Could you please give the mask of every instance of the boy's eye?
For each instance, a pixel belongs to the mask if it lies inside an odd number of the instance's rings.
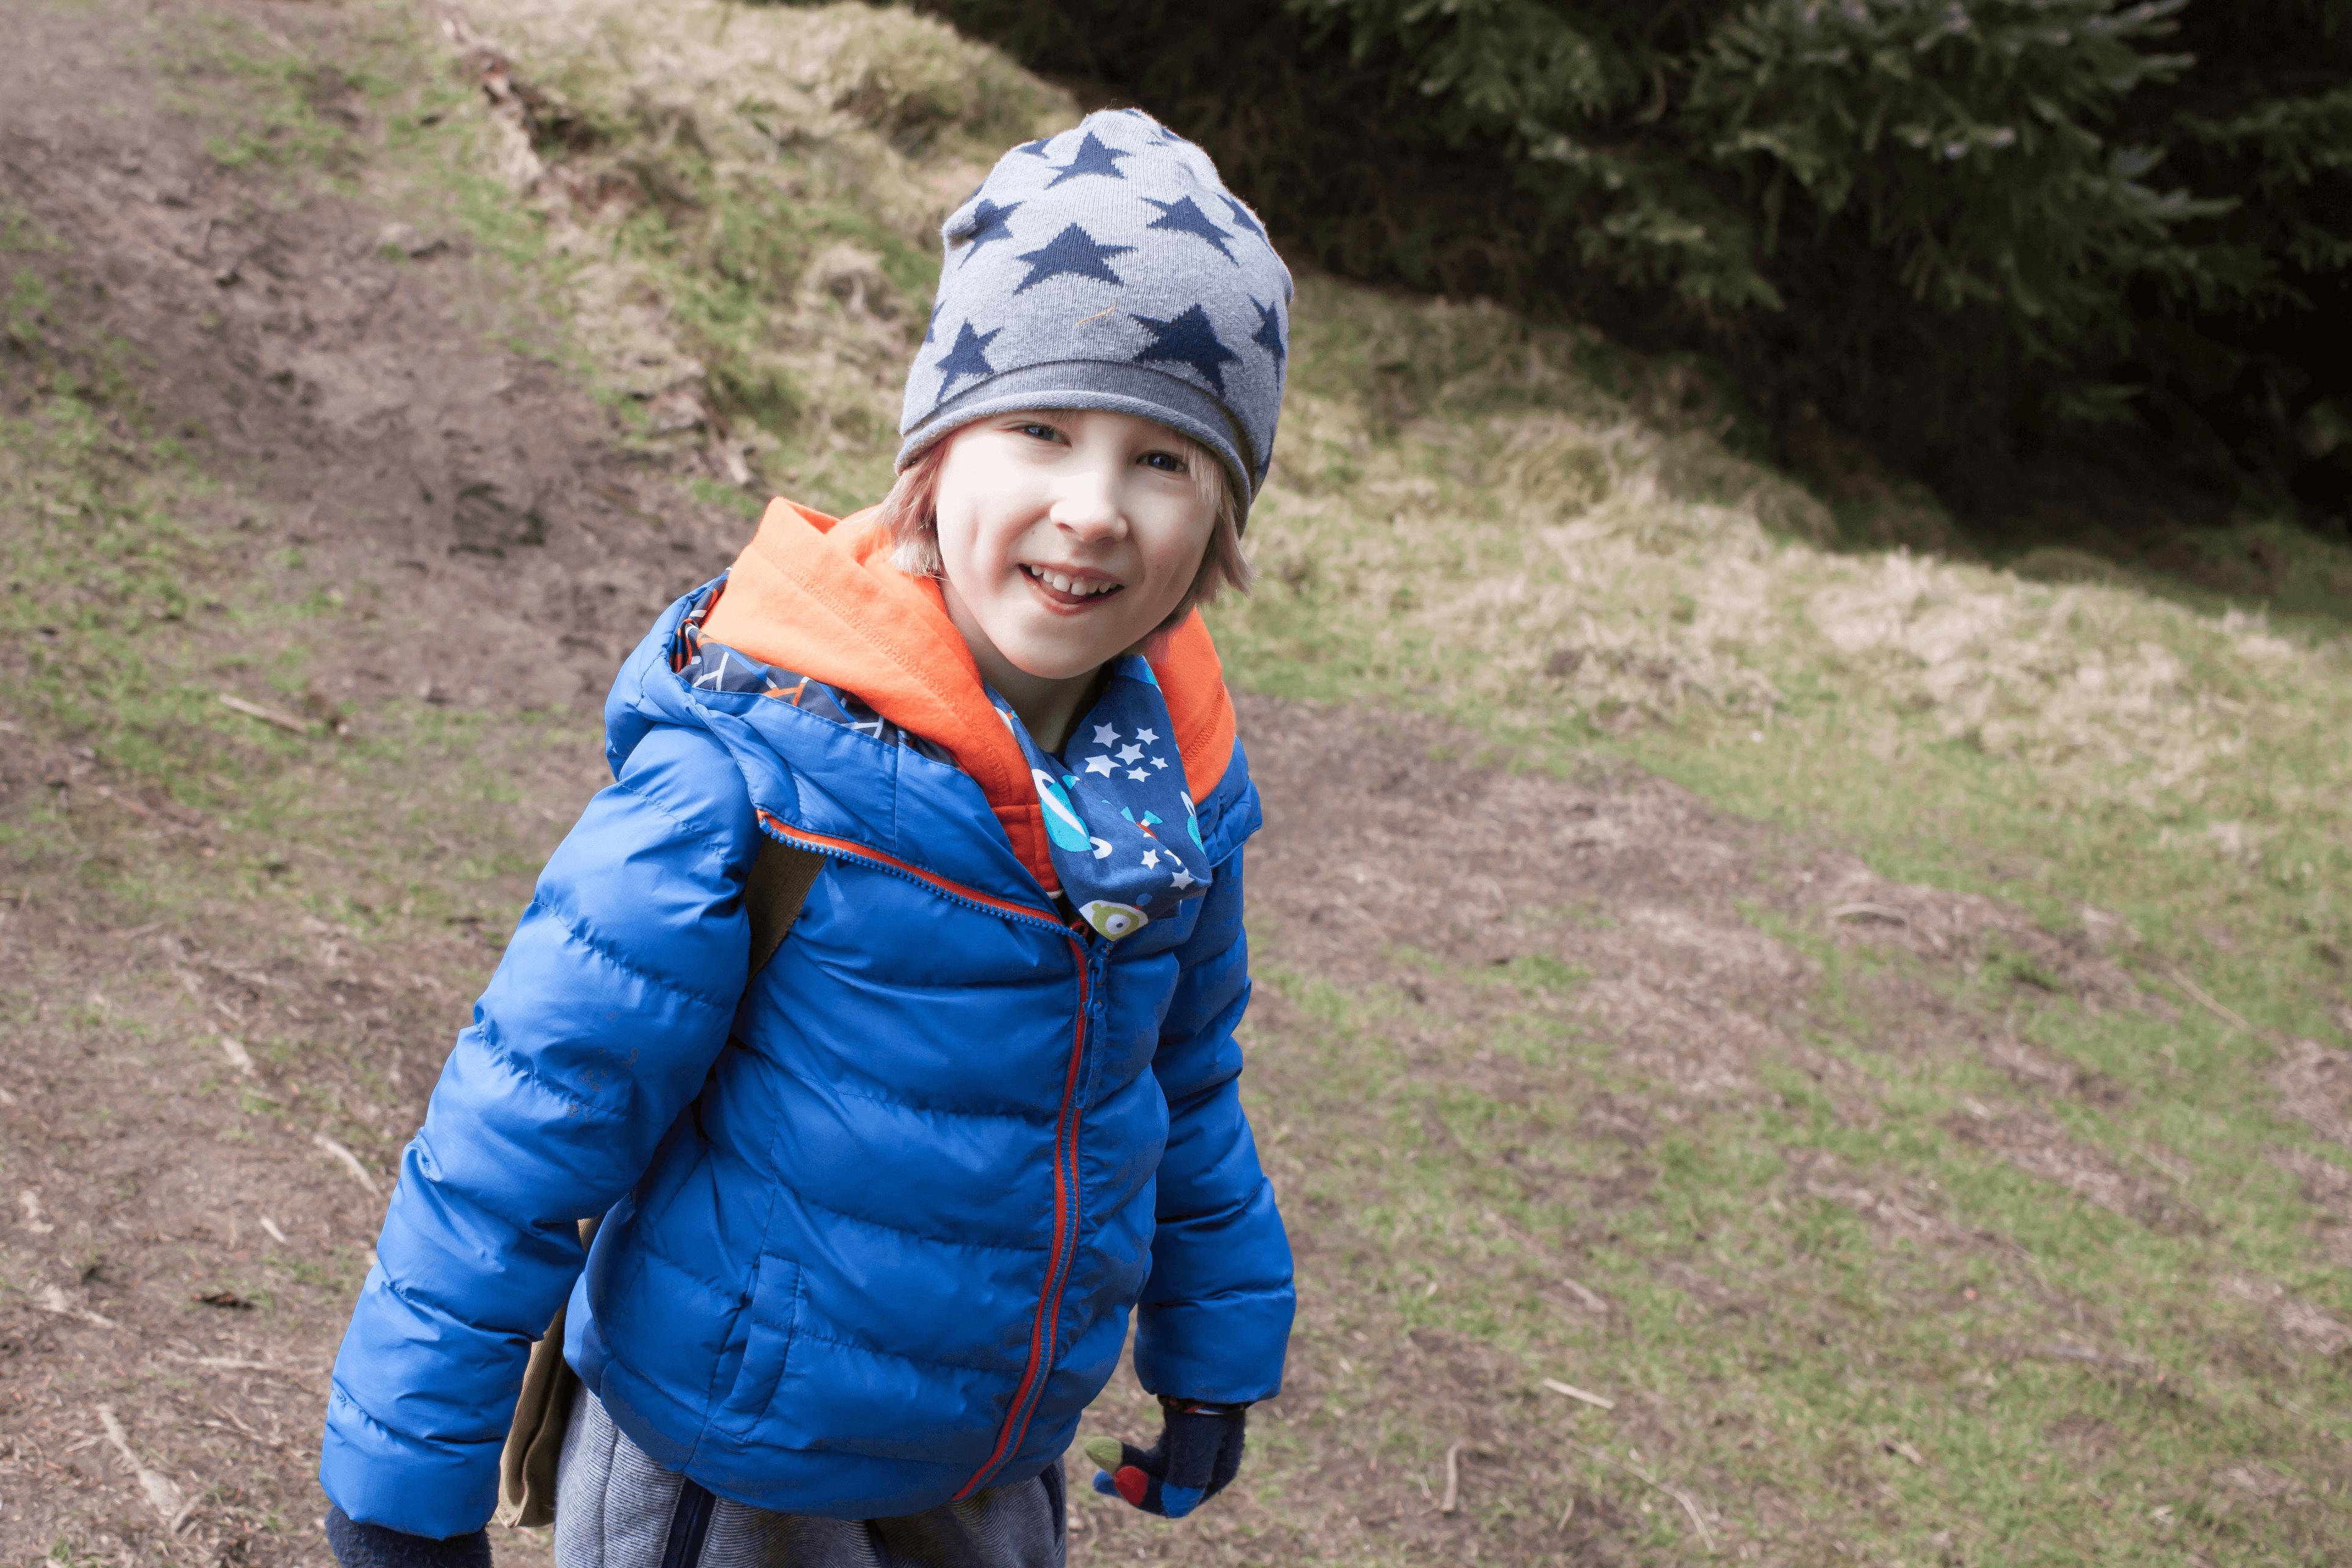
[[[1143,463],[1164,472],[1181,474],[1189,472],[1189,464],[1181,457],[1168,452],[1153,452],[1146,455],[1142,459]]]
[[[1037,422],[1025,422],[1016,426],[1019,433],[1043,441],[1053,442],[1062,440],[1062,435],[1058,429],[1051,426]]]

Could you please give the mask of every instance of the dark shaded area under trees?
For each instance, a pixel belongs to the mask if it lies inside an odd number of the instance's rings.
[[[2292,513],[2339,540],[2352,531],[2352,0],[2287,0],[2257,8],[2209,0],[916,0],[1095,101],[1140,103],[1204,145],[1294,254],[1336,273],[1585,320],[1643,349],[1696,351],[1724,363],[1762,415],[1774,452],[1837,499],[1880,466],[1924,480],[1992,543],[2075,538],[2122,542],[2241,509]]]

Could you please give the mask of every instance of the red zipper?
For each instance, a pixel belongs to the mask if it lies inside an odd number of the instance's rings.
[[[915,880],[948,897],[992,912],[1034,923],[1051,923],[1071,944],[1078,978],[1076,1025],[1059,1110],[1055,1153],[1055,1237],[1033,1326],[1027,1363],[991,1455],[955,1495],[955,1501],[970,1497],[1017,1448],[1026,1434],[1045,1370],[1051,1365],[1055,1347],[1055,1322],[1074,1247],[1078,1216],[1076,1152],[1081,1119],[1075,1094],[1086,1048],[1091,995],[1091,977],[1086,943],[1076,929],[1043,910],[982,893],[863,845],[792,826],[761,808],[757,817],[772,835],[789,843],[880,867]]]
[[[758,818],[772,836],[803,847],[880,866],[918,881],[940,892],[993,912],[1048,924],[1066,933],[1071,929],[1047,910],[1001,899],[973,889],[859,843],[788,826],[764,809],[757,810]]]
[[[1084,943],[1073,934],[1069,938],[1078,967],[1079,989],[1076,1027],[1064,1090],[1055,1155],[1055,1233],[1033,1329],[1029,1359],[991,1456],[955,1495],[955,1501],[971,1497],[1018,1447],[1026,1433],[1045,1369],[1051,1365],[1055,1347],[1055,1322],[1076,1236],[1077,1213],[1075,1154],[1080,1120],[1075,1091],[1086,1046],[1091,982]]]

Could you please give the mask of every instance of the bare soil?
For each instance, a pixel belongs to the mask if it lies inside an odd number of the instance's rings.
[[[306,553],[317,576],[360,575],[387,585],[388,611],[321,685],[328,699],[424,693],[458,705],[515,707],[599,701],[619,656],[677,591],[723,568],[746,530],[738,514],[679,506],[674,458],[622,444],[614,416],[548,361],[502,345],[537,326],[511,287],[488,294],[460,240],[392,226],[396,216],[331,196],[288,201],[284,183],[224,168],[206,152],[197,120],[162,106],[172,30],[233,15],[314,44],[341,18],[301,6],[182,8],[162,5],[14,10],[15,44],[0,60],[0,190],[70,248],[25,264],[53,278],[67,333],[127,343],[138,395],[158,429],[182,437],[257,502],[255,528]],[[357,88],[330,71],[309,81],[313,108],[368,133]],[[21,405],[42,388],[19,353],[13,392]]]
[[[231,876],[236,831],[118,782],[73,736],[0,732],[0,817],[68,809],[62,840],[9,868],[0,914],[0,1146],[7,1187],[0,1264],[24,1289],[0,1298],[0,1560],[321,1563],[315,1449],[328,1370],[401,1147],[504,934],[500,919],[362,942]],[[483,750],[524,860],[550,847],[599,772],[585,719],[656,606],[723,566],[748,530],[739,511],[682,503],[680,479],[720,471],[693,441],[647,450],[554,365],[508,345],[534,326],[508,279],[459,245],[383,243],[400,214],[223,169],[193,119],[159,102],[159,41],[205,16],[244,16],[307,44],[341,25],[334,12],[231,1],[200,14],[166,5],[11,8],[0,63],[0,193],[67,243],[24,264],[52,281],[60,337],[126,342],[145,419],[186,441],[251,526],[219,572],[296,578],[375,585],[333,628],[313,706],[363,732],[393,700],[577,715],[568,741]],[[2195,1221],[2160,1171],[2125,1171],[2071,1142],[2034,1100],[2110,1092],[2092,1073],[1946,1005],[1925,979],[2002,955],[2093,1005],[2159,1008],[2089,941],[2055,938],[1990,901],[1887,883],[1829,846],[1790,840],[1636,773],[1560,779],[1500,766],[1433,721],[1243,699],[1243,727],[1268,816],[1248,868],[1260,962],[1353,993],[1403,987],[1413,1070],[1503,1098],[1556,1088],[1487,1038],[1503,1004],[1463,973],[1540,962],[1643,1092],[1595,1086],[1579,1100],[1580,1128],[1625,1158],[1586,1185],[1593,1233],[1537,1239],[1528,1280],[1573,1312],[1594,1310],[1559,1281],[1614,1215],[1639,1199],[1659,1130],[1760,1093],[1769,1071],[1803,1074],[1847,1121],[1869,1124],[1880,1092],[1867,1073],[1810,1043],[1818,967],[1766,927],[1911,953],[1874,1004],[1887,1050],[1979,1052],[2019,1082],[2021,1105],[1982,1107],[1965,1135],[2089,1203],[2161,1226]],[[1375,1458],[1308,1475],[1286,1509],[1241,1500],[1190,1536],[1082,1500],[1076,1562],[1183,1557],[1246,1526],[1327,1563],[1377,1533],[1429,1561],[1615,1563],[1646,1522],[1589,1493],[1569,1524],[1440,1515]],[[1472,1342],[1421,1331],[1387,1367],[1383,1400],[1466,1442],[1465,1488],[1499,1470],[1541,1422],[1496,1392],[1513,1373]],[[1357,1328],[1336,1321],[1328,1281],[1351,1266],[1305,1205],[1292,1214],[1305,1301],[1290,1391],[1262,1419],[1300,1424],[1334,1395]],[[1262,1133],[1278,1182],[1305,1172],[1264,1123],[1312,1089],[1314,1021],[1269,985],[1249,1022]],[[1958,1248],[1989,1247],[1927,1191],[1875,1191],[1822,1159],[1791,1178],[1887,1231]],[[2345,1058],[2316,1047],[2282,1067],[2283,1088],[2342,1138]],[[184,913],[134,921],[104,871],[153,864],[197,890]],[[1754,1310],[1754,1297],[1669,1262],[1661,1276],[1709,1314]],[[2305,1340],[2340,1331],[2250,1283],[2247,1304]],[[0,395],[26,406],[45,373],[26,353],[0,347]],[[306,1041],[293,1058],[238,1064],[221,1039]],[[1672,1447],[1671,1424],[1633,1408],[1622,1432],[1650,1452]],[[1504,1157],[1509,1179],[1536,1193],[1586,1180]],[[368,133],[358,95],[322,79],[318,100]],[[2333,1167],[2311,1167],[2315,1197],[2352,1222]],[[530,865],[497,873],[509,914],[528,893]],[[2085,1422],[2056,1435],[2070,1449],[2097,1450],[2105,1429]],[[2252,1470],[2233,1483],[2261,1498],[2284,1481]],[[501,1555],[536,1558],[541,1543],[501,1539]]]
[[[238,898],[226,826],[112,784],[88,747],[0,733],[0,814],[69,808],[63,858],[10,867],[14,909],[0,912],[0,980],[10,1040],[0,1075],[11,1273],[40,1282],[0,1303],[0,1561],[26,1562],[58,1544],[105,1560],[320,1561],[316,1447],[328,1367],[382,1207],[382,1186],[501,936],[462,926],[432,942],[372,947],[356,964],[329,931]],[[654,609],[724,566],[746,529],[739,514],[681,504],[678,482],[700,459],[630,448],[608,409],[500,338],[531,321],[480,305],[518,292],[448,244],[388,257],[385,212],[224,168],[205,150],[199,121],[162,104],[173,31],[229,15],[312,45],[343,22],[306,6],[176,6],[11,7],[0,62],[0,195],[65,244],[18,262],[52,287],[49,331],[87,374],[117,346],[136,384],[110,418],[129,451],[132,417],[183,441],[226,483],[209,504],[235,511],[219,574],[279,577],[289,605],[316,580],[364,584],[309,689],[309,708],[364,730],[373,707],[397,696],[456,709],[592,710]],[[92,872],[163,861],[214,886],[196,916],[127,931]],[[551,816],[585,798],[598,748],[583,745],[495,759],[509,781]],[[54,358],[0,345],[0,395],[20,412],[48,389]],[[236,1070],[216,1040],[305,1039],[303,1059]],[[168,1539],[133,1465],[156,1466],[194,1510]],[[367,132],[349,83],[318,80],[319,101]],[[318,1144],[330,1124],[367,1158],[365,1184]],[[223,688],[275,704],[263,675],[226,659]],[[149,1071],[132,1041],[167,1040],[167,1065]],[[100,1405],[115,1412],[129,1450],[107,1437]],[[222,1081],[246,1109],[223,1126]]]

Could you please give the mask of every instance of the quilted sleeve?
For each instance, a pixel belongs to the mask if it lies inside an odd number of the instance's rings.
[[[615,784],[598,795],[548,863],[499,964],[442,1071],[422,1128],[407,1148],[370,1269],[334,1366],[320,1474],[325,1491],[354,1520],[435,1538],[476,1531],[495,1509],[499,1458],[530,1352],[583,1266],[573,1222],[605,1211],[635,1184],[722,1047],[747,975],[748,924],[740,896],[759,834],[740,772],[709,734],[667,726],[654,730],[633,750]]]
[[[1237,1089],[1242,1052],[1232,1036],[1247,1005],[1250,986],[1243,915],[1243,852],[1236,848],[1217,871],[1193,934],[1179,955],[1181,970],[1153,1065],[1170,1108],[1169,1141],[1158,1175],[1152,1266],[1139,1306],[1135,1361],[1142,1386],[1154,1393],[1214,1402],[1245,1402],[1278,1393],[1295,1303],[1291,1254],[1272,1190],[1261,1170]]]

